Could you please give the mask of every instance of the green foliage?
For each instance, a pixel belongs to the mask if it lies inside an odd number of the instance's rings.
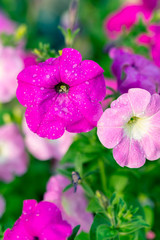
[[[41,41],[39,44],[39,48],[34,49],[33,52],[37,57],[37,61],[41,62],[45,61],[50,58],[55,58],[57,55],[55,51],[56,50],[51,49],[53,50],[50,49],[50,44],[43,44]]]
[[[66,31],[63,27],[59,26],[58,28],[59,28],[64,37],[65,43],[66,46],[68,47],[72,47],[74,42],[75,38],[79,32],[80,30],[79,28],[74,31],[73,31],[69,28],[66,29]]]
[[[74,240],[80,228],[80,225],[78,225],[73,229],[72,234],[68,239],[69,240]]]
[[[16,47],[20,42],[21,41],[23,40],[26,35],[27,31],[27,26],[24,24],[23,24],[19,26],[16,30],[14,34],[8,34],[4,32],[3,31],[0,35],[0,39],[4,46],[9,46]]]
[[[132,237],[135,237],[137,235],[137,231],[148,226],[141,216],[140,216],[136,214],[137,210],[131,206],[127,208],[127,204],[116,194],[113,194],[110,200],[110,204],[107,206],[102,206],[98,200],[96,199],[92,199],[89,204],[88,209],[89,210],[93,212],[96,212],[97,214],[94,219],[90,232],[90,239],[94,240],[117,239],[123,239],[123,236],[127,235],[127,236],[132,234]]]

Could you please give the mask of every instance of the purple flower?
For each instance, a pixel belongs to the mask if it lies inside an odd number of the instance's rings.
[[[110,108],[106,109],[98,122],[97,129],[98,127],[98,136],[101,142],[105,147],[109,148],[113,148],[113,155],[118,164],[123,167],[126,166],[132,168],[137,168],[143,166],[147,157],[148,160],[155,160],[160,158],[160,96],[156,94],[151,95],[148,91],[138,88],[134,88],[136,89],[131,89],[126,93],[120,96],[117,100],[113,101]]]
[[[26,153],[24,147],[24,142],[22,137],[20,134],[18,127],[14,124],[9,124],[0,127],[0,180],[6,181],[8,182],[12,180],[14,175],[21,175],[25,173],[27,168],[28,162],[27,154]]]
[[[128,92],[128,89],[133,88],[142,88],[147,90],[152,94],[156,92],[160,93],[160,69],[151,61],[142,56],[134,54],[127,53],[122,50],[119,50],[115,51],[114,59],[112,67],[112,71],[115,76],[117,77],[118,83],[118,90],[122,93]]]
[[[72,143],[75,135],[74,133],[65,132],[63,136],[58,139],[54,140],[50,140],[48,139],[42,138],[35,134],[31,131],[30,130],[27,125],[25,120],[24,118],[23,126],[23,130],[25,134],[25,142],[26,146],[32,155],[36,157],[37,159],[42,160],[47,160],[53,158],[57,160],[61,160],[61,159],[65,154]]]
[[[91,226],[93,220],[93,216],[90,213],[86,212],[87,202],[85,197],[84,192],[81,186],[78,186],[76,194],[74,193],[73,189],[69,189],[68,191],[63,193],[63,189],[71,182],[68,179],[60,175],[55,176],[51,177],[47,185],[47,191],[44,196],[44,200],[52,202],[56,204],[60,209],[62,213],[63,218],[68,221],[69,221],[73,228],[74,227],[78,225],[81,225],[81,230],[88,232]]]
[[[69,48],[64,48],[61,56],[57,58],[51,58],[44,62],[36,65],[25,68],[18,76],[18,82],[17,97],[21,104],[27,107],[25,116],[28,125],[31,130],[42,137],[46,137],[50,139],[55,139],[61,137],[64,133],[65,130],[72,132],[85,132],[89,131],[95,127],[102,113],[102,108],[99,102],[102,101],[106,94],[105,83],[103,73],[103,69],[96,63],[90,60],[82,61],[80,53],[76,50]]]
[[[60,211],[56,206],[55,204],[48,202],[43,201],[39,203],[38,203],[34,200],[25,200],[23,204],[23,210],[22,214],[18,220],[15,223],[12,229],[7,229],[4,235],[4,239],[2,240],[17,240],[15,239],[26,240],[65,240],[70,236],[72,231],[71,227],[67,222],[62,220],[61,212]]]

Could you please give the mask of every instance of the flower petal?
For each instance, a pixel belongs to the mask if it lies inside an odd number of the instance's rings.
[[[52,224],[43,230],[40,235],[40,239],[53,240],[53,239],[56,240],[65,240],[71,235],[72,231],[71,226],[66,222],[64,221],[60,224],[54,224],[54,225]]]
[[[39,111],[39,107],[34,106],[34,108],[27,108],[25,115],[26,117],[26,121],[28,125],[28,126],[32,131],[36,133],[41,137],[46,137],[49,139],[54,139],[58,138],[62,136],[64,132],[64,123],[62,119],[57,116],[55,116],[53,111],[43,112],[42,107]]]
[[[126,121],[126,120],[128,117],[128,112],[121,110],[123,111],[116,110],[118,109],[114,109],[110,108],[112,109],[106,109],[106,110],[102,115],[99,121],[98,122],[97,129],[97,134],[101,142],[104,146],[108,148],[112,148],[116,146],[121,140],[123,136],[124,133],[123,126]]]
[[[97,99],[92,99],[92,93],[90,97],[90,89],[87,89],[85,85],[85,83],[84,83],[77,86],[70,88],[70,90],[68,96],[74,105],[78,108],[80,112],[89,123],[94,127],[97,125],[97,121],[98,121],[103,112],[101,105],[97,101]]]
[[[49,202],[41,201],[36,207],[34,213],[26,215],[25,220],[25,225],[28,232],[33,236],[38,236],[42,233],[40,232],[49,225],[52,224],[59,222],[63,222],[60,210],[57,208],[55,204]]]
[[[124,137],[120,143],[113,149],[113,155],[118,164],[123,167],[126,166],[130,168],[138,168],[144,165],[145,161],[145,155],[143,149],[138,141],[133,139],[129,139],[128,137]]]
[[[62,55],[60,57],[60,77],[62,80],[63,83],[64,81],[67,85],[70,76],[76,67],[81,63],[82,59],[80,52],[77,51],[77,50],[70,48],[64,48],[62,51]]]
[[[159,111],[160,111],[160,95],[156,94],[153,94],[151,97],[150,103],[148,105],[145,111],[145,116],[149,116],[148,117],[153,115]]]
[[[53,103],[53,100],[54,98],[57,94],[55,90],[53,89],[49,89],[42,87],[41,88],[36,86],[31,85],[27,83],[21,82],[19,82],[19,83],[16,94],[19,101],[23,106],[28,107],[32,107],[33,105],[37,105],[41,103],[42,102],[44,103],[50,100],[49,104],[50,103]],[[48,104],[47,102],[46,105]]]
[[[134,114],[138,114],[143,115],[151,99],[151,94],[147,91],[143,89],[137,88],[131,88],[133,89],[129,89],[128,93],[128,97],[131,104],[132,109]]]
[[[60,79],[59,72],[59,61],[58,57],[57,59],[52,58],[54,59],[49,63],[46,62],[38,64],[39,65],[33,65],[26,68],[22,71],[19,74],[17,78],[18,79],[18,83],[21,82],[27,83],[33,85],[33,86],[49,88],[53,88],[56,84],[60,82],[59,79]]]

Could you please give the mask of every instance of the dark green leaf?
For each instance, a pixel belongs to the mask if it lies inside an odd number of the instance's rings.
[[[78,225],[73,229],[72,234],[68,239],[69,240],[74,240],[80,228],[80,225]]]

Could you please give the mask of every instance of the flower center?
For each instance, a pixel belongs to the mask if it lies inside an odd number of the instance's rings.
[[[69,85],[66,84],[62,82],[61,82],[55,86],[55,89],[57,93],[68,93],[69,89]]]
[[[132,116],[129,121],[125,124],[124,128],[125,132],[128,137],[133,138],[137,140],[139,140],[147,133],[148,133],[149,128],[150,126],[150,122],[149,118],[143,117]]]
[[[33,237],[33,240],[39,240],[39,237]]]

